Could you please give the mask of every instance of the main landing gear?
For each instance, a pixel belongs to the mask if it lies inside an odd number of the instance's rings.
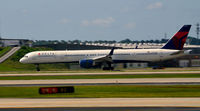
[[[114,67],[103,67],[103,70],[114,70]]]
[[[40,71],[40,69],[39,64],[36,64],[36,70],[39,71]]]
[[[107,63],[107,65],[104,64],[103,70],[114,70],[114,66],[113,68],[111,63]],[[107,67],[106,68],[106,66],[107,66]]]

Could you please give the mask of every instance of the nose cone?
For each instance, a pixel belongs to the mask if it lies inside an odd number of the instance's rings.
[[[19,62],[22,63],[26,63],[26,61],[24,57],[20,59]]]

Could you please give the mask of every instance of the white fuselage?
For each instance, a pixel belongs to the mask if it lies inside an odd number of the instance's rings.
[[[27,54],[21,59],[20,60],[21,63],[40,64],[43,63],[68,63],[79,62],[80,60],[87,59],[92,59],[92,58],[104,56],[109,54],[110,50],[83,50],[69,51],[65,50],[67,51],[39,51],[31,52]],[[115,49],[113,55],[112,54],[112,59],[114,63],[131,62],[140,62],[144,61],[149,62],[161,61],[174,58],[179,57],[184,55],[184,53],[177,53],[181,50],[177,50],[159,49]]]

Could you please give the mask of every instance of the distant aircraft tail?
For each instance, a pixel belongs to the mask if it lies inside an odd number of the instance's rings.
[[[182,50],[183,49],[184,43],[185,43],[188,36],[189,31],[191,27],[191,25],[184,25],[170,40],[160,49],[167,49]]]

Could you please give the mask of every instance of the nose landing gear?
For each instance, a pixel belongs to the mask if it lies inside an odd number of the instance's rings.
[[[40,69],[39,64],[36,64],[36,71],[40,71]]]

